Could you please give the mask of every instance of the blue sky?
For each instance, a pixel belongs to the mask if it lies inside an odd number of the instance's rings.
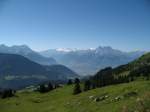
[[[150,0],[0,0],[0,44],[13,45],[27,44],[32,48],[36,50],[42,50],[54,48],[94,48],[101,45],[104,46],[110,46],[114,48],[126,51],[137,50],[150,50]]]

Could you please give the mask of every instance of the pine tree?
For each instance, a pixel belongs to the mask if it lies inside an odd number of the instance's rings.
[[[54,89],[52,84],[51,83],[50,81],[48,84],[48,91],[50,91]]]
[[[39,92],[43,93],[46,92],[46,88],[44,84],[41,84],[39,88]]]
[[[4,90],[2,93],[2,98],[5,98],[14,96],[13,90],[9,89],[8,90]]]
[[[74,95],[78,94],[82,92],[81,89],[80,85],[80,81],[77,77],[74,82],[75,82],[75,84],[73,92]]]
[[[87,91],[91,89],[91,83],[88,79],[86,82],[85,80],[84,87],[84,91]]]
[[[69,78],[67,85],[69,85],[73,84],[72,80],[70,79]]]
[[[76,85],[76,83],[80,83],[80,79],[76,78],[74,82]]]
[[[75,95],[81,93],[81,91],[80,84],[78,83],[76,83],[74,89],[73,94]]]

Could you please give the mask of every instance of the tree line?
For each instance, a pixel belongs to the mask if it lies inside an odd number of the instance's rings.
[[[16,90],[8,89],[3,89],[5,90],[1,90],[0,93],[0,97],[3,99],[10,97],[11,97],[15,96]]]
[[[88,90],[97,88],[106,86],[111,85],[123,83],[128,83],[133,81],[136,80],[137,77],[141,77],[142,76],[146,78],[146,80],[150,80],[150,65],[146,65],[137,69],[133,69],[128,75],[115,74],[117,75],[115,77],[114,71],[111,67],[107,67],[101,70],[95,75],[91,77],[87,80],[86,79],[83,83],[83,91],[88,91]],[[80,85],[80,81],[75,81],[75,85],[74,87],[73,94],[78,94],[82,92]],[[119,72],[117,73],[121,72],[119,70],[121,69],[115,69],[115,72]],[[77,80],[76,78],[75,80]]]

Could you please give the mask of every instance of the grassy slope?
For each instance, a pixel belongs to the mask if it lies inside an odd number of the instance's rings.
[[[44,94],[42,94],[34,92],[23,92],[17,93],[17,97],[15,97],[7,99],[0,99],[0,111],[3,112],[22,112],[20,111],[27,112],[121,112],[122,108],[124,105],[131,106],[135,104],[137,97],[142,97],[143,93],[150,92],[150,81],[137,81],[127,84],[123,84],[111,86],[106,87],[93,90],[86,92],[81,93],[80,95],[75,95],[77,96],[72,95],[72,86],[65,86],[64,88],[60,88],[48,93]],[[125,96],[123,95],[132,91],[136,91],[138,92],[138,96],[130,97],[125,97],[119,101],[111,101],[113,100],[118,96]],[[105,100],[98,102],[96,102],[89,98],[89,96],[104,96],[102,95],[106,94],[110,97]]]

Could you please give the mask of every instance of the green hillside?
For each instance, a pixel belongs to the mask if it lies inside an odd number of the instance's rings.
[[[128,64],[120,66],[114,69],[113,70],[113,74],[118,76],[121,75],[122,76],[127,75],[125,76],[129,75],[133,75],[129,73],[135,72],[138,74],[136,75],[141,75],[141,73],[147,72],[144,74],[143,75],[149,75],[150,70],[149,72],[150,66],[150,53],[147,53],[145,54],[136,60],[132,62],[131,62]]]
[[[134,107],[138,105],[137,100],[138,98],[138,101],[145,100],[142,98],[146,97],[147,102],[144,102],[144,105],[148,107],[150,106],[150,81],[145,81],[141,80],[139,81],[134,81],[134,82],[117,85],[109,86],[101,88],[91,90],[87,92],[82,92],[81,94],[77,95],[72,95],[73,87],[71,86],[65,86],[62,88],[57,89],[47,93],[43,94],[36,92],[31,92],[27,90],[22,90],[24,91],[17,92],[16,97],[8,98],[4,99],[0,99],[0,111],[3,112],[22,112],[20,111],[27,112],[130,112],[126,110],[126,108],[133,109],[134,111]],[[102,99],[98,101],[95,101],[96,97]]]
[[[144,55],[138,59],[126,65],[123,65],[113,69],[109,67],[99,72],[94,76],[96,80],[92,80],[94,81],[101,85],[96,86],[101,88],[99,88],[93,89],[82,93],[77,95],[73,95],[73,91],[74,85],[68,86],[70,85],[65,85],[64,87],[56,89],[50,92],[46,93],[41,93],[32,91],[29,89],[25,89],[21,91],[18,91],[15,95],[15,97],[3,99],[0,99],[0,108],[2,112],[22,112],[20,111],[27,112],[150,112],[150,82],[149,78],[150,72],[150,55],[149,53]],[[127,79],[134,76],[134,80],[131,81],[125,80],[120,77],[125,77],[125,79]],[[112,76],[122,76],[117,78],[117,80]],[[116,81],[120,81],[118,82],[116,84]],[[119,84],[119,83],[123,83],[124,84]],[[83,86],[82,89],[83,91]]]

